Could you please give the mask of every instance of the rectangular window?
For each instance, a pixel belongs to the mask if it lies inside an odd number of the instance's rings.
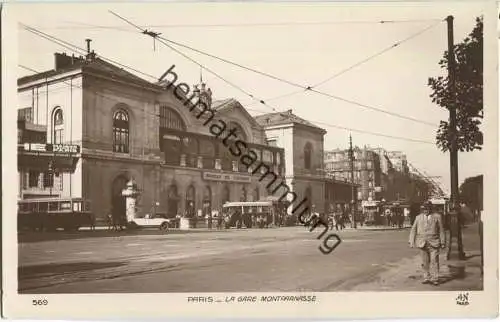
[[[34,187],[38,187],[38,185],[40,173],[37,171],[30,170],[29,173],[29,186],[30,188]]]
[[[63,129],[56,129],[54,132],[54,144],[62,144],[63,142]]]
[[[54,178],[53,174],[49,174],[48,172],[44,172],[43,175],[43,184],[44,188],[53,187],[54,185]]]
[[[18,110],[18,120],[24,120],[24,121],[32,123],[33,121],[33,109],[30,107],[26,107],[28,108],[25,108]]]
[[[271,151],[267,150],[263,150],[263,162],[269,163],[273,163],[273,153]]]
[[[59,190],[62,191],[63,191],[64,178],[63,173],[60,173],[58,177],[59,179]]]

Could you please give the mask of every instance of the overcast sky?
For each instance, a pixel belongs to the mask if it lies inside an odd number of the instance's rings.
[[[434,124],[431,126],[395,117],[309,92],[269,101],[269,105],[281,111],[292,109],[295,114],[311,121],[420,140],[434,142],[435,131],[440,120],[447,119],[447,112],[430,102],[427,77],[444,74],[437,64],[447,46],[446,22],[436,22],[451,14],[455,17],[455,41],[460,42],[475,26],[475,18],[483,13],[481,4],[467,3],[460,4],[447,2],[442,4],[403,5],[399,4],[380,5],[284,4],[152,4],[29,5],[23,9],[19,4],[20,22],[84,48],[84,38],[92,38],[92,48],[99,54],[158,77],[173,64],[181,80],[193,85],[199,79],[200,67],[161,44],[153,51],[153,41],[107,11],[112,10],[135,23],[161,33],[165,37],[224,58],[305,86],[316,84],[353,65],[432,25],[431,29],[368,61],[317,88],[323,92]],[[354,145],[382,146],[387,149],[405,151],[410,163],[432,176],[440,176],[445,190],[449,188],[449,155],[440,152],[434,144],[420,143],[352,132]],[[296,87],[218,61],[177,46],[181,51],[256,97],[266,99],[297,91]],[[70,51],[24,30],[19,29],[19,63],[37,70],[53,69],[53,52]],[[245,94],[227,84],[205,70],[203,74],[216,99],[235,97],[254,114],[273,112],[271,108],[257,104]],[[482,160],[484,152],[460,153],[459,166],[459,181],[482,172]],[[325,149],[347,148],[349,131],[322,125],[328,132],[325,138]],[[19,77],[31,73],[19,68]],[[398,22],[380,24],[381,20]]]

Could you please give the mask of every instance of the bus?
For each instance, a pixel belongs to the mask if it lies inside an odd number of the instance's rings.
[[[91,208],[90,201],[80,198],[44,198],[42,199],[27,199],[18,201],[18,230],[45,231],[54,231],[61,227],[66,231],[75,231],[84,226],[91,226],[93,218]]]
[[[244,226],[247,228],[257,227],[261,228],[268,227],[272,224],[277,224],[278,220],[278,214],[276,205],[271,201],[257,201],[255,202],[226,202],[223,206],[223,213],[222,213],[225,223],[225,228],[227,229],[231,227],[241,228]]]

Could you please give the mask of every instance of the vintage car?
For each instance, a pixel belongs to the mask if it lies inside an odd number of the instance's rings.
[[[176,218],[167,218],[164,214],[158,213],[156,214],[145,214],[145,216],[140,218],[136,218],[131,222],[129,224],[129,228],[137,229],[142,228],[158,228],[163,231],[168,231],[169,228],[174,228],[175,226]]]

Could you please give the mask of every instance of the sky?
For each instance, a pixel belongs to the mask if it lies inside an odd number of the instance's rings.
[[[325,150],[347,147],[350,132],[354,145],[378,147],[405,152],[409,162],[441,183],[445,191],[449,191],[449,154],[443,153],[435,146],[435,133],[440,120],[448,120],[447,112],[431,102],[428,77],[443,75],[446,71],[439,68],[438,63],[447,47],[447,27],[443,19],[450,14],[455,17],[454,34],[456,43],[465,38],[475,25],[475,18],[483,13],[482,3],[445,3],[394,4],[351,4],[311,3],[233,4],[221,3],[187,4],[171,3],[125,4],[35,4],[10,6],[19,15],[19,22],[83,48],[87,37],[93,40],[91,46],[98,55],[109,58],[158,78],[173,65],[180,79],[189,84],[198,83],[200,76],[199,66],[160,43],[153,44],[152,39],[109,12],[109,9],[139,26],[158,32],[166,38],[304,86],[312,86],[354,65],[358,65],[315,89],[344,100],[340,100],[310,92],[304,92],[273,100],[268,99],[301,90],[288,84],[222,62],[181,47],[177,49],[255,97],[266,101],[270,107],[260,104],[241,91],[229,85],[206,70],[202,72],[204,80],[212,90],[215,99],[237,98],[253,115],[291,109],[295,114],[321,126],[326,129]],[[53,52],[72,52],[20,28],[18,32],[18,63],[38,71],[53,69]],[[482,174],[484,152],[459,153],[459,182],[470,176]],[[352,101],[422,121],[428,124],[400,118],[345,102]],[[427,142],[416,142],[339,129],[338,126]],[[19,67],[19,77],[33,73]],[[425,29],[426,31],[406,41],[400,42]],[[398,46],[387,49],[400,41]]]

